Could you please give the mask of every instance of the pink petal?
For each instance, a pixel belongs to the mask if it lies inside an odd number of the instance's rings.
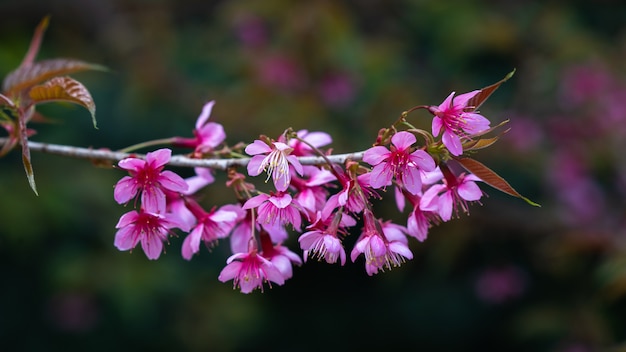
[[[416,164],[422,170],[428,172],[432,171],[437,167],[431,155],[425,151],[420,149],[413,152],[410,156],[410,160]]]
[[[119,204],[125,204],[131,199],[135,197],[138,191],[137,183],[135,179],[129,176],[124,176],[116,185],[114,189],[114,197],[115,201]]]
[[[263,259],[265,263],[261,266],[262,270],[264,271],[266,279],[279,285],[283,285],[285,279],[282,274],[271,262],[264,259]]]
[[[141,197],[142,207],[146,212],[159,213],[164,213],[166,208],[166,196],[160,188],[156,187],[151,187],[151,188],[143,190]]]
[[[247,167],[248,175],[251,176],[256,176],[262,173],[263,171],[262,167],[261,166],[263,162],[266,157],[265,155],[254,155],[248,163]]]
[[[470,181],[466,181],[461,184],[457,187],[457,191],[460,197],[467,201],[474,201],[479,200],[482,196],[482,192],[479,187],[475,182]]]
[[[436,116],[434,118],[433,116],[432,127],[432,133],[434,136],[438,136],[443,126],[443,121],[440,117]]]
[[[238,276],[243,262],[237,261],[228,264],[223,268],[218,277],[218,281],[225,282],[231,280]]]
[[[215,101],[210,101],[203,106],[202,111],[196,122],[196,130],[200,130],[209,118],[212,111],[212,109],[215,103]]]
[[[137,172],[139,170],[144,168],[146,164],[146,162],[147,161],[136,158],[125,158],[127,159],[123,159],[118,162],[118,166],[123,169],[130,171],[133,171]]]
[[[206,168],[198,168],[200,167],[194,169],[197,176],[193,176],[185,179],[188,187],[184,194],[189,195],[195,194],[199,190],[210,184],[212,184],[215,180],[212,174],[210,169]]]
[[[380,163],[373,168],[371,172],[370,181],[370,186],[377,189],[378,188],[385,187],[391,183],[392,176],[392,170],[388,167],[387,163]]]
[[[383,240],[378,236],[375,235],[370,237],[369,245],[371,252],[375,257],[379,257],[385,255],[387,249],[385,244]]]
[[[172,152],[171,150],[166,148],[160,149],[146,154],[146,162],[150,163],[154,168],[158,168],[165,165],[170,161]]]
[[[210,122],[197,131],[197,133],[201,140],[201,150],[206,150],[217,146],[225,140],[226,136],[223,126],[221,124]]]
[[[282,194],[277,196],[270,197],[268,200],[278,208],[282,209],[287,207],[291,204],[292,200],[292,198],[289,194],[285,193]]]
[[[121,228],[126,227],[132,223],[136,222],[138,218],[139,215],[137,211],[133,210],[122,215],[119,220],[115,228]]]
[[[158,182],[165,188],[172,191],[177,192],[183,192],[188,189],[188,185],[182,177],[175,173],[169,170],[165,170],[160,174],[158,178]]]
[[[462,154],[463,152],[462,143],[461,145],[460,138],[456,135],[452,133],[451,133],[447,130],[445,130],[443,134],[442,140],[444,145],[445,145],[452,155],[457,156]]]
[[[439,199],[439,214],[441,218],[444,222],[450,220],[452,215],[453,203],[452,193],[449,191],[441,195]]]
[[[403,131],[396,133],[391,139],[391,141],[395,147],[399,150],[405,150],[409,148],[416,142],[416,138],[412,133],[404,131]]]
[[[455,92],[452,92],[438,107],[440,111],[444,111],[444,112],[449,109],[453,106],[453,99]]]
[[[373,166],[377,165],[390,157],[390,151],[386,148],[382,146],[375,146],[365,151],[363,157],[363,161]]]
[[[129,226],[119,229],[115,236],[114,245],[118,250],[123,251],[129,250],[135,247],[138,241],[137,236],[134,236],[135,228],[134,226]]]
[[[421,213],[420,209],[416,209],[408,216],[407,227],[409,235],[414,237],[422,243],[427,237],[428,229],[428,223],[425,217]]]
[[[220,209],[215,212],[215,213],[211,214],[210,219],[215,222],[231,222],[236,220],[238,216],[237,212],[225,210]]]
[[[399,254],[408,259],[413,259],[413,255],[409,248],[404,244],[400,242],[391,242],[389,245],[389,249],[391,252]]]
[[[154,260],[158,259],[162,251],[163,247],[163,243],[160,237],[153,235],[144,235],[141,241],[144,252],[149,259]]]
[[[292,265],[291,261],[286,257],[281,255],[276,255],[278,256],[274,256],[271,260],[272,265],[280,272],[283,278],[283,279],[287,279],[291,278],[293,274],[291,273],[293,272]]]
[[[454,105],[457,107],[463,108],[467,107],[468,101],[474,97],[474,96],[480,92],[480,90],[475,90],[470,92],[459,95],[454,98]]]
[[[305,140],[309,143],[315,147],[321,147],[332,143],[332,139],[330,135],[328,133],[324,132],[311,132],[306,134],[303,138]],[[305,148],[308,148],[308,146],[304,145]]]
[[[272,151],[271,147],[262,141],[258,140],[256,140],[251,144],[250,144],[245,148],[245,152],[250,155],[255,155],[259,154],[268,153]]]
[[[260,195],[253,197],[246,201],[246,203],[241,208],[245,210],[249,209],[256,208],[261,204],[268,200],[270,197],[266,194],[260,194]]]
[[[422,190],[421,177],[420,170],[414,167],[407,167],[401,177],[403,184],[405,187],[411,194],[416,195],[421,194]]]
[[[292,165],[297,173],[301,176],[303,175],[303,167],[297,157],[293,155],[290,155],[286,156],[287,161]]]
[[[483,116],[479,114],[473,113],[464,113],[463,118],[466,122],[462,129],[469,134],[473,134],[481,132],[487,130],[490,126],[490,121]]]
[[[394,190],[396,205],[399,211],[402,212],[405,206],[405,198],[403,194],[402,195],[402,191],[399,187],[395,187]]]

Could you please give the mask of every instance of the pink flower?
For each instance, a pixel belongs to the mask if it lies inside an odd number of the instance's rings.
[[[163,249],[163,242],[166,241],[171,228],[180,227],[176,220],[169,214],[161,214],[142,211],[140,212],[133,210],[121,216],[116,228],[119,229],[116,234],[114,244],[120,251],[132,250],[140,240],[144,252],[148,258],[153,260],[158,259]]]
[[[119,167],[128,171],[131,176],[124,176],[116,185],[114,191],[114,198],[120,204],[125,203],[136,196],[140,190],[142,206],[148,212],[162,213],[166,211],[166,197],[164,190],[176,192],[183,192],[187,190],[187,183],[178,175],[171,171],[163,171],[164,165],[169,162],[171,155],[171,150],[167,149],[160,149],[153,152],[147,153],[145,160],[134,158],[128,158],[121,160],[118,164]]]
[[[196,157],[200,157],[204,154],[209,152],[222,143],[226,137],[223,126],[220,124],[212,122],[207,123],[214,105],[216,101],[210,101],[204,105],[201,113],[197,120],[195,128],[193,131],[195,138],[189,138],[175,137],[173,144],[174,146],[190,148],[194,148],[194,154]]]
[[[188,186],[188,189],[183,193],[186,195],[191,195],[196,193],[197,191],[214,182],[215,179],[209,168],[197,167],[193,169],[195,170],[196,176],[192,176],[185,179]]]
[[[345,264],[346,258],[345,250],[339,237],[339,233],[346,233],[341,229],[344,227],[354,226],[357,222],[350,217],[336,212],[332,217],[323,218],[325,215],[318,211],[316,221],[306,228],[311,230],[301,235],[298,240],[301,248],[304,252],[304,259],[306,263],[307,257],[317,257],[319,261],[323,258],[327,263],[332,264],[336,263],[339,258],[342,266]]]
[[[366,211],[364,214],[364,228],[351,253],[351,258],[353,263],[360,254],[364,254],[366,271],[370,276],[377,273],[379,269],[383,272],[385,268],[389,270],[393,267],[398,267],[407,259],[412,259],[413,255],[408,246],[408,241],[405,235],[406,229],[399,225],[388,223],[381,224],[379,220],[374,218],[372,212]]]
[[[510,265],[505,266],[489,268],[483,271],[475,282],[475,291],[479,298],[488,303],[497,304],[503,303],[519,297],[523,294],[526,288],[527,282],[525,274],[521,269],[516,266]]]
[[[292,177],[291,184],[298,191],[294,198],[304,208],[310,212],[314,213],[325,204],[328,193],[327,188],[323,186],[337,179],[331,172],[326,169],[320,168],[313,166],[306,166],[303,168],[305,176],[309,179],[303,179],[296,177]]]
[[[273,244],[270,236],[265,232],[261,232],[259,236],[262,250],[262,256],[270,261],[281,273],[286,281],[293,276],[292,264],[301,265],[302,261],[298,255],[280,244]]]
[[[265,194],[261,194],[250,199],[241,207],[245,210],[255,208],[257,208],[258,214],[257,222],[261,224],[274,225],[278,223],[281,224],[292,224],[294,228],[298,231],[300,230],[301,222],[301,218],[300,207],[289,194],[282,192],[278,192],[270,195]]]
[[[219,239],[227,237],[233,228],[238,217],[236,212],[222,209],[206,212],[196,203],[192,203],[191,210],[196,217],[197,221],[196,225],[185,239],[182,246],[182,255],[186,260],[190,260],[194,254],[199,251],[200,242],[204,241],[207,246],[211,245]]]
[[[373,166],[370,178],[370,185],[374,188],[378,188],[385,187],[390,184],[393,177],[411,193],[414,194],[421,192],[421,181],[420,170],[429,171],[433,171],[436,165],[434,161],[430,155],[424,151],[419,149],[411,152],[411,147],[416,141],[415,135],[406,131],[402,131],[395,134],[391,139],[392,145],[390,150],[382,146],[376,146],[369,149],[364,153],[363,160]]]
[[[421,208],[421,196],[409,195],[407,197],[409,202],[414,206],[407,219],[407,234],[417,239],[418,241],[423,242],[427,237],[429,228],[433,222],[439,222],[438,214],[432,211],[428,211]]]
[[[432,134],[438,136],[443,129],[443,135],[442,139],[443,143],[453,155],[457,156],[462,154],[463,150],[461,139],[473,134],[489,129],[490,122],[483,116],[477,113],[472,112],[474,107],[468,106],[468,102],[481,90],[476,90],[471,92],[459,95],[454,97],[455,92],[453,92],[438,106],[430,106],[429,111],[435,115],[432,122]]]
[[[239,287],[242,293],[248,294],[258,287],[263,292],[263,283],[266,282],[271,286],[271,281],[279,285],[284,284],[285,278],[279,269],[270,261],[257,253],[255,249],[251,252],[247,253],[236,253],[228,258],[226,267],[220,273],[218,278],[222,283],[233,279],[233,288]]]
[[[267,171],[268,177],[272,176],[275,187],[279,191],[285,191],[288,187],[291,181],[290,164],[299,175],[303,175],[303,170],[302,166],[298,160],[294,155],[290,155],[293,149],[286,144],[281,142],[273,142],[271,146],[260,140],[256,140],[245,148],[246,153],[253,156],[247,166],[249,176],[257,176],[263,171]]]
[[[437,184],[430,187],[423,195],[420,202],[420,209],[423,211],[437,212],[443,221],[447,221],[451,219],[453,210],[458,211],[458,207],[467,214],[469,210],[467,202],[478,201],[482,196],[482,192],[475,182],[481,180],[476,176],[472,174],[463,174],[456,176],[449,174],[445,179],[445,184]]]
[[[332,138],[328,133],[324,132],[310,132],[307,130],[300,130],[297,132],[297,136],[302,139],[309,143],[314,147],[319,148],[327,145],[332,143]],[[287,144],[293,148],[292,155],[301,156],[314,155],[315,153],[310,146],[297,139],[291,138]],[[279,140],[280,142],[284,142],[283,140]]]
[[[332,264],[336,263],[339,258],[342,266],[345,264],[346,258],[345,250],[340,239],[336,235],[320,230],[314,230],[304,233],[299,239],[301,248],[304,252],[304,257],[306,262],[307,257],[316,257],[319,259],[324,259],[327,263]]]

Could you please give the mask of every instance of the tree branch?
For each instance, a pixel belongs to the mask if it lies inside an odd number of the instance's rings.
[[[144,158],[146,154],[127,153],[112,151],[105,149],[98,149],[86,148],[29,141],[28,145],[30,150],[39,152],[95,161],[118,161],[129,157]],[[229,159],[200,159],[192,158],[182,155],[173,155],[168,165],[182,167],[202,167],[221,170],[225,170],[229,167],[234,166],[246,166],[251,158]],[[326,156],[333,163],[343,164],[348,159],[356,161],[360,161],[363,157],[364,151],[333,155]],[[324,158],[316,156],[307,156],[297,158],[302,165],[319,165],[326,164]],[[9,140],[6,138],[0,138],[0,145],[4,144]]]

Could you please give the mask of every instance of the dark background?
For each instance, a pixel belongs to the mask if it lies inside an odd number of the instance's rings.
[[[229,254],[227,242],[186,262],[179,253],[183,237],[173,238],[159,261],[148,261],[139,248],[130,254],[112,246],[118,217],[128,210],[113,201],[113,186],[124,173],[94,166],[90,162],[32,153],[39,198],[30,191],[17,150],[0,160],[0,341],[2,351],[273,350],[339,350],[407,348],[428,351],[591,351],[626,348],[625,162],[626,104],[626,4],[621,1],[338,1],[59,1],[0,1],[0,78],[20,64],[37,23],[47,14],[52,18],[38,58],[72,57],[107,66],[112,72],[91,72],[72,75],[88,87],[97,105],[98,130],[92,128],[88,112],[76,106],[53,104],[40,106],[52,123],[30,125],[38,131],[31,140],[88,147],[117,149],[146,140],[189,135],[205,101],[217,100],[211,120],[225,125],[228,143],[250,142],[260,134],[276,136],[287,128],[328,131],[336,153],[364,150],[372,144],[380,127],[388,126],[406,109],[420,104],[437,105],[452,91],[462,93],[494,83],[516,68],[516,73],[480,109],[494,124],[510,118],[512,130],[493,146],[475,156],[507,179],[519,192],[542,204],[540,209],[483,185],[489,197],[471,208],[471,213],[432,229],[426,242],[410,241],[415,258],[399,268],[368,278],[361,258],[342,267],[313,261],[294,269],[294,277],[282,285],[245,295],[216,279]],[[219,182],[209,187],[203,206],[222,205],[235,200]],[[376,204],[378,214],[402,223],[407,220],[390,199]],[[412,123],[429,130],[430,115],[418,112],[411,115]],[[293,235],[287,245],[301,254]],[[187,177],[191,170],[174,170]]]

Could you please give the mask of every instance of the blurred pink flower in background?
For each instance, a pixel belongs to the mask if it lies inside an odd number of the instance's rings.
[[[478,297],[486,303],[495,304],[500,304],[521,297],[527,288],[527,280],[525,274],[518,267],[511,265],[489,268],[480,273],[475,283],[475,291]]]

